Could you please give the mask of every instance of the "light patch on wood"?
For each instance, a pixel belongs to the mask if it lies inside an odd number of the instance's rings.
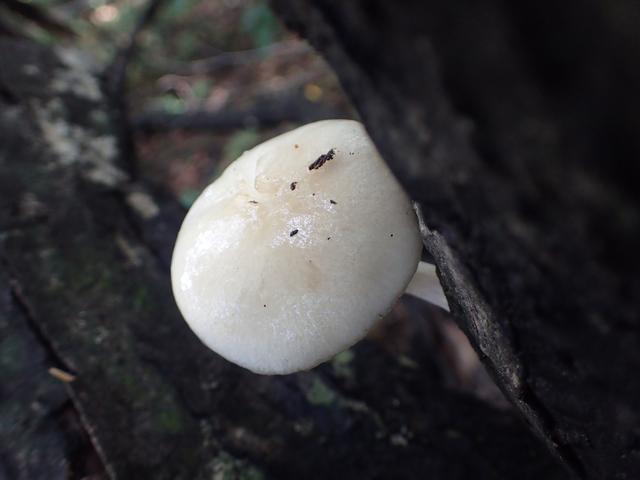
[[[27,75],[32,76],[38,75],[40,73],[40,69],[37,65],[33,64],[27,64],[22,67],[22,71]]]
[[[143,258],[139,248],[132,245],[121,235],[117,235],[115,239],[117,245],[123,253],[127,259],[130,264],[137,267],[143,265]]]
[[[69,383],[73,382],[76,378],[76,376],[70,373],[55,367],[48,368],[48,373],[54,378],[65,383]]]
[[[112,187],[118,186],[128,179],[127,175],[114,164],[118,151],[115,137],[111,135],[99,135],[86,128],[66,121],[64,109],[59,100],[55,99],[43,104],[34,101],[34,109],[39,127],[47,144],[55,155],[58,164],[64,166],[79,165],[83,177],[97,183]]]
[[[99,84],[95,75],[91,58],[79,51],[67,48],[57,48],[56,53],[65,68],[61,68],[54,70],[52,79],[50,85],[52,91],[58,93],[70,93],[82,98],[94,101],[100,101],[102,98],[102,94]]]
[[[159,208],[149,194],[142,192],[132,192],[127,195],[126,200],[129,205],[145,220],[149,220],[155,217],[159,214]]]
[[[19,214],[22,219],[30,219],[38,217],[46,213],[46,207],[37,197],[34,193],[30,192],[26,192],[21,196],[19,206]]]

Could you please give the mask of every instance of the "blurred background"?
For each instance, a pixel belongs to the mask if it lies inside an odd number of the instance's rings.
[[[158,6],[152,18],[144,19],[151,5],[144,1],[126,0],[112,2],[100,0],[30,0],[22,2],[0,3],[0,15],[6,27],[45,44],[78,48],[85,52],[99,65],[109,65],[129,44],[135,31],[136,52],[128,58],[125,91],[139,166],[144,176],[154,179],[175,194],[183,206],[189,207],[203,187],[212,181],[227,165],[244,151],[268,138],[307,122],[322,118],[351,117],[355,115],[330,68],[309,46],[283,27],[264,0],[172,0],[151,3]]]

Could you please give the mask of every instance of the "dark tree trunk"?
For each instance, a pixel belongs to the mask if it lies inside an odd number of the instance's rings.
[[[106,98],[97,77],[75,53],[63,50],[52,51],[21,40],[0,39],[0,334],[0,478],[27,480],[80,478],[93,475],[124,479],[316,478],[365,479],[383,478],[486,479],[561,479],[567,475],[510,410],[500,410],[446,386],[446,380],[428,346],[417,344],[411,354],[415,361],[394,357],[368,341],[355,347],[353,358],[344,356],[313,371],[284,377],[257,376],[231,365],[202,346],[182,320],[171,297],[168,269],[172,246],[183,212],[175,202],[141,180],[133,181],[125,166],[130,163],[118,146],[112,101]],[[449,288],[472,292],[467,284],[454,284],[448,279]]]
[[[640,166],[640,3],[631,0],[542,2],[479,1],[405,1],[273,0],[276,10],[331,63],[383,155],[415,200],[421,202],[430,232],[424,239],[428,250],[435,258],[455,316],[508,398],[547,446],[575,476],[582,478],[640,478],[640,254],[640,211],[636,196]]]

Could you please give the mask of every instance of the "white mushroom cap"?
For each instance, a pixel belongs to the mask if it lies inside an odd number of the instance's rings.
[[[207,187],[188,212],[178,236],[171,267],[173,292],[181,312],[192,329],[207,346],[227,359],[257,373],[282,374],[312,368],[350,346],[363,337],[372,325],[389,311],[411,279],[418,265],[421,243],[415,214],[407,196],[382,159],[360,122],[346,120],[328,120],[307,125],[272,139],[244,153],[213,183]]]

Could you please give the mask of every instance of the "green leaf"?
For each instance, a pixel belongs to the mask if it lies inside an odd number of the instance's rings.
[[[275,16],[268,6],[266,2],[260,1],[246,10],[243,15],[241,22],[243,30],[251,36],[255,47],[264,47],[274,42],[280,34],[280,26]]]
[[[161,109],[168,113],[174,114],[178,114],[182,113],[186,110],[186,106],[184,101],[180,98],[172,94],[165,94],[157,99],[157,103]]]
[[[260,136],[255,128],[250,128],[234,133],[224,146],[223,155],[225,162],[230,162],[236,159],[245,151],[256,145],[260,141]]]
[[[192,8],[198,4],[200,0],[172,0],[167,3],[162,10],[161,17],[163,21],[169,21],[177,19],[187,14]]]
[[[191,189],[183,192],[179,197],[179,201],[182,206],[186,208],[190,208],[198,197],[200,192],[196,190]]]
[[[200,79],[193,84],[192,89],[194,96],[199,99],[203,100],[207,98],[211,89],[212,83],[210,80],[204,79]]]
[[[335,401],[337,397],[334,391],[330,389],[328,385],[319,378],[315,377],[306,392],[306,397],[310,404],[320,406],[325,406],[329,405]]]

